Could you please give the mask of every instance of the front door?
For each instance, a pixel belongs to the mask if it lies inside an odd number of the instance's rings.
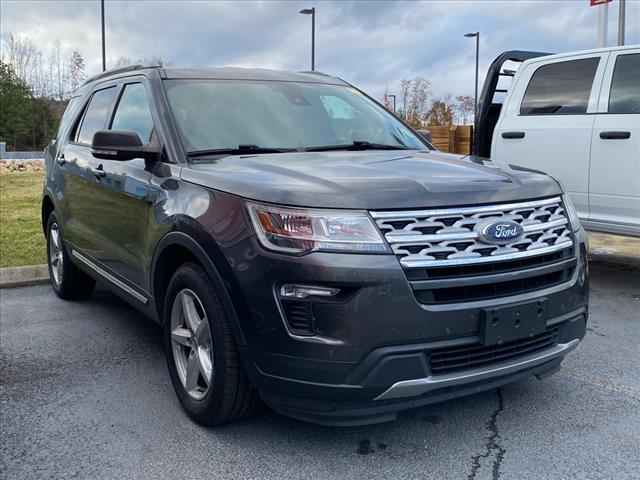
[[[151,261],[145,256],[149,216],[153,197],[150,187],[151,174],[143,158],[124,161],[94,159],[97,165],[96,212],[100,220],[95,227],[100,245],[95,251],[96,260],[113,273],[138,286],[145,286],[145,266]],[[150,142],[154,133],[153,123],[147,91],[142,79],[123,85],[109,129],[135,131],[145,144]]]
[[[631,227],[640,235],[640,49],[615,51],[609,61],[600,102],[600,115],[596,117],[592,141],[590,184],[591,227],[597,229],[599,224],[606,224],[609,230],[613,229],[626,234]]]
[[[101,242],[96,235],[100,223],[99,210],[100,202],[96,195],[99,178],[95,175],[94,171],[97,166],[91,152],[91,142],[96,131],[106,128],[118,90],[114,84],[95,91],[89,100],[78,124],[72,132],[68,142],[61,147],[57,160],[63,173],[64,183],[64,193],[62,198],[65,214],[62,226],[65,240],[71,244],[74,249],[82,251],[89,255],[95,256]]]

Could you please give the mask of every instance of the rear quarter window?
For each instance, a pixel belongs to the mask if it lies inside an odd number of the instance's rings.
[[[534,73],[526,90],[520,109],[520,115],[555,115],[582,114],[586,113],[595,75],[600,59],[599,57],[553,63],[539,67]]]

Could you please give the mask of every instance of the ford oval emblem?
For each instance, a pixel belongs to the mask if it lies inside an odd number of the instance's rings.
[[[520,224],[514,221],[508,220],[491,220],[478,224],[476,227],[481,241],[485,243],[503,245],[517,241],[522,237],[524,230]]]

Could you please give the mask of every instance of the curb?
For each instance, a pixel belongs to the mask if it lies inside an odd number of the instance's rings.
[[[590,262],[594,264],[611,265],[621,267],[626,267],[627,270],[640,270],[640,238],[629,237],[605,234],[594,232],[589,232],[590,247],[589,252]]]
[[[9,288],[41,284],[49,282],[49,277],[48,268],[46,264],[40,265],[16,267],[0,268],[0,288]]]

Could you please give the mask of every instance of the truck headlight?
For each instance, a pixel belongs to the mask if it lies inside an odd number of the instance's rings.
[[[267,249],[282,252],[300,254],[316,251],[331,251],[369,253],[387,253],[388,249],[379,232],[366,212],[294,208],[258,204],[247,202],[250,216],[260,242]]]
[[[563,196],[563,203],[568,217],[574,232],[578,231],[581,227],[581,224],[578,215],[577,211],[569,195],[565,193]]]

